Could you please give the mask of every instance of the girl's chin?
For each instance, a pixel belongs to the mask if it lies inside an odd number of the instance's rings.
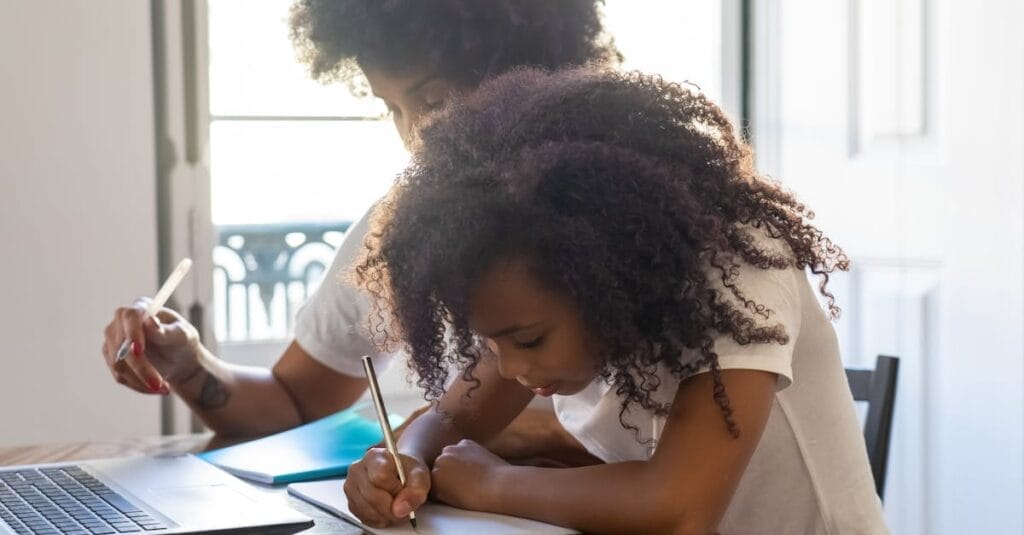
[[[589,386],[589,383],[585,384],[581,384],[573,382],[564,382],[556,385],[557,389],[556,394],[563,396],[568,396],[576,394],[582,391]]]

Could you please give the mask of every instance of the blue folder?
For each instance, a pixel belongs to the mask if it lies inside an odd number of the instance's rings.
[[[239,477],[268,484],[283,484],[345,475],[350,464],[360,459],[368,448],[383,441],[383,436],[377,420],[365,417],[356,412],[362,407],[354,407],[295,428],[266,437],[237,445],[201,453],[197,456]],[[402,419],[395,416],[389,416],[393,428],[401,423]]]

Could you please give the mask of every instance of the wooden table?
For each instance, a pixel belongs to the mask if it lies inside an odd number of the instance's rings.
[[[105,458],[162,454],[173,454],[194,453],[222,445],[220,441],[208,435],[183,435],[122,440],[106,442],[88,442],[0,448],[0,466],[72,461]],[[307,534],[364,534],[361,529],[314,506],[287,494],[284,486],[270,486],[258,484],[251,484],[254,488],[273,495],[293,509],[313,519],[315,526],[301,533]]]

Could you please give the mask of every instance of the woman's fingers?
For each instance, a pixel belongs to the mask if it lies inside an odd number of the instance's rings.
[[[143,383],[141,379],[123,362],[117,365],[113,371],[114,377],[117,382],[126,386],[140,393],[149,394],[153,393],[149,387]]]
[[[129,366],[127,360],[117,361],[116,356],[122,343],[125,340],[121,318],[122,312],[120,309],[115,315],[114,320],[106,326],[104,333],[104,342],[101,349],[104,360],[113,379],[117,382],[141,393],[154,394],[152,389],[144,383],[142,379]]]
[[[180,347],[189,344],[189,334],[186,330],[187,321],[175,312],[166,308],[161,310],[153,317],[143,322],[143,329],[149,342],[161,347],[166,346]]]
[[[132,307],[122,307],[118,309],[117,314],[119,318],[123,335],[122,340],[128,340],[130,344],[129,349],[129,353],[137,352],[141,354],[145,349],[145,335],[142,324],[143,317],[145,313],[146,302],[142,300],[138,300]]]

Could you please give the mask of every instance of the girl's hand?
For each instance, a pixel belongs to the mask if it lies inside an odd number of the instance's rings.
[[[465,509],[482,511],[491,510],[490,504],[496,501],[490,490],[488,483],[493,481],[495,472],[509,464],[476,442],[464,439],[457,444],[445,447],[440,455],[435,459],[432,473],[433,487],[432,496],[445,503]]]
[[[348,499],[349,509],[366,525],[376,528],[384,528],[407,520],[410,513],[425,502],[431,487],[430,471],[420,459],[401,454],[403,467],[406,475],[406,484],[403,489],[394,460],[385,448],[372,448],[366,452],[363,458],[350,466],[344,485],[344,490]]]
[[[140,299],[130,307],[122,307],[116,310],[113,320],[106,326],[102,351],[108,368],[116,381],[142,393],[169,394],[169,385],[187,382],[199,367],[200,344],[197,330],[189,323],[174,311],[164,308],[153,318],[142,321],[149,299]],[[129,340],[130,346],[128,356],[121,362],[116,362],[116,355],[124,340]]]

